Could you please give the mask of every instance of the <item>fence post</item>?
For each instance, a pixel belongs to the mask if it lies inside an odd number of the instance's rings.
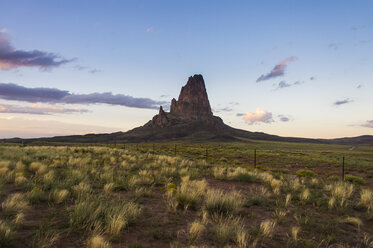
[[[256,149],[254,149],[254,168],[258,167],[257,166],[257,162],[256,153]]]
[[[153,143],[152,147],[153,145],[153,154],[155,154],[155,145]]]
[[[139,150],[138,145],[137,143],[136,145],[136,150],[138,151]]]
[[[345,158],[343,155],[342,162],[342,181],[344,181],[345,169]]]
[[[176,143],[174,146],[174,154],[176,157]]]
[[[207,163],[208,159],[208,148],[206,146],[206,159],[205,159]]]

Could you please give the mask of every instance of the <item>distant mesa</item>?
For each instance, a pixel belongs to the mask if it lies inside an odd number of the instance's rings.
[[[252,140],[285,141],[283,142],[303,142],[333,144],[344,144],[353,145],[360,144],[373,145],[373,136],[366,135],[357,137],[328,140],[324,139],[310,139],[304,138],[282,137],[261,132],[252,132],[233,128],[225,124],[221,118],[213,115],[202,75],[194,75],[189,78],[185,86],[182,87],[178,100],[172,99],[170,108],[170,112],[165,112],[160,105],[159,113],[144,125],[125,132],[119,132],[107,134],[95,134],[62,136],[49,138],[29,139],[9,139],[4,141],[9,142],[24,143],[39,142],[65,142],[88,143],[129,143],[152,142],[170,142],[174,141],[191,142],[206,142],[217,141],[221,142],[234,141],[252,142]]]

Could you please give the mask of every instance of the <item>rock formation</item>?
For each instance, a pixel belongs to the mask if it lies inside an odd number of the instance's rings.
[[[213,116],[208,98],[204,81],[202,75],[196,75],[189,77],[186,85],[182,87],[178,100],[172,98],[170,112],[164,112],[162,106],[160,107],[159,114],[153,117],[153,119],[143,126],[145,127],[162,128],[188,123],[197,122],[201,123],[201,125],[207,125],[211,126],[216,122],[222,123],[221,119]]]

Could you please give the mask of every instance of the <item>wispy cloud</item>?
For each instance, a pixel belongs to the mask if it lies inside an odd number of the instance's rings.
[[[260,108],[258,108],[257,107],[256,112],[248,112],[244,115],[243,119],[247,124],[251,125],[253,124],[262,122],[263,123],[269,123],[274,122],[272,115],[272,113]]]
[[[284,75],[285,70],[288,62],[292,62],[296,60],[297,60],[297,58],[293,56],[286,58],[274,67],[268,74],[262,75],[255,81],[258,82],[266,80]]]
[[[145,33],[152,33],[153,31],[153,27],[149,27],[148,28],[147,27],[145,31],[147,32]]]
[[[305,82],[297,81],[293,83],[288,83],[285,81],[281,81],[281,83],[280,81],[275,89],[276,90],[277,90],[290,87],[303,84]]]
[[[339,47],[338,44],[334,43],[330,43],[328,46],[328,48],[334,50],[338,50]]]
[[[348,98],[345,98],[347,99],[337,101],[332,104],[336,106],[337,106],[350,103],[354,101],[353,100]]]
[[[361,125],[363,127],[373,128],[373,120],[368,120],[366,123]]]
[[[223,108],[215,109],[212,111],[218,113],[221,112],[231,112],[233,109],[229,107],[225,107]]]
[[[308,79],[312,81],[316,79],[314,76],[312,76]]]
[[[93,69],[89,67],[85,66],[78,65],[74,67],[76,70],[83,71],[87,71],[92,74],[94,74],[98,72],[101,72],[101,70],[97,69]]]
[[[358,86],[355,88],[360,89],[364,86],[362,84],[358,84],[360,85],[356,85]]]
[[[244,113],[237,113],[236,116],[239,117],[244,116],[246,114]]]
[[[38,104],[34,104],[29,106],[24,106],[5,104],[0,104],[0,113],[21,113],[25,114],[42,115],[60,114],[73,113],[85,113],[89,111],[85,109],[78,109],[66,108],[58,106],[43,106]]]
[[[35,103],[49,103],[53,104],[57,103],[76,104],[96,104],[101,103],[113,105],[117,105],[138,108],[157,109],[161,105],[167,102],[162,101],[158,101],[147,98],[138,98],[122,94],[114,94],[110,92],[85,94],[74,94],[67,91],[54,88],[29,88],[11,83],[0,83],[0,99],[9,100],[21,101]]]
[[[65,59],[58,55],[54,53],[52,53],[36,50],[29,51],[19,50],[16,49],[11,45],[10,40],[8,33],[6,29],[2,29],[0,33],[0,70],[8,70],[20,67],[37,67],[43,70],[45,70],[65,64],[72,61],[72,60]]]
[[[291,120],[291,117],[289,116],[282,115],[278,115],[279,120],[283,122],[287,122]]]

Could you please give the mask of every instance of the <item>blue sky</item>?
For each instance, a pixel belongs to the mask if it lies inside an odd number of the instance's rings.
[[[195,74],[203,74],[214,114],[222,117],[225,122],[234,127],[252,131],[259,131],[285,136],[328,138],[373,134],[373,87],[372,83],[373,33],[372,1],[92,1],[4,1],[0,5],[0,90],[0,137],[33,137],[95,132],[125,131],[145,123],[157,113],[156,106],[177,97],[181,88],[189,76]],[[32,92],[32,88],[52,88],[69,92],[69,100],[28,99],[24,94]],[[9,86],[16,90],[17,97],[9,97]],[[150,105],[141,105],[144,98]],[[128,108],[131,99],[137,101]],[[111,91],[111,96],[103,94]],[[258,80],[263,75],[264,80]]]

